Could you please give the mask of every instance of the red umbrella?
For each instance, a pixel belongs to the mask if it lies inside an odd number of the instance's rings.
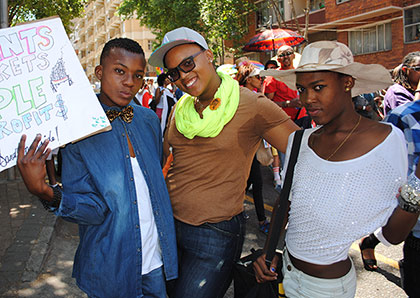
[[[306,41],[302,36],[295,32],[291,30],[287,29],[272,29],[270,30],[266,30],[254,36],[250,40],[243,48],[244,51],[261,52],[268,51],[272,51],[281,47],[282,45],[297,46]]]

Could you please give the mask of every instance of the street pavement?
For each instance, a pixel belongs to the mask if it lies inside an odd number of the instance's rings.
[[[51,297],[82,298],[87,297],[77,286],[71,276],[74,254],[79,241],[77,225],[56,218],[44,210],[38,200],[27,192],[20,177],[12,181],[7,181],[5,172],[1,172],[0,177],[0,297],[38,297],[47,298]],[[374,297],[406,297],[400,286],[400,276],[397,263],[402,257],[402,245],[387,248],[380,243],[376,251],[380,269],[376,272],[364,271],[356,241],[350,251],[350,256],[354,261],[357,273],[358,285],[356,298]],[[265,241],[265,235],[259,231],[254,206],[252,202],[252,195],[248,192],[244,207],[250,218],[247,222],[247,232],[243,250],[243,255],[249,254],[251,248],[259,248],[263,246]],[[271,208],[276,198],[277,194],[272,184],[272,173],[268,167],[263,167],[264,189],[264,197],[268,218],[271,214]],[[232,285],[226,294],[224,298],[234,298]]]
[[[39,201],[27,191],[17,172],[16,174],[17,178],[11,181],[7,180],[7,171],[0,172],[0,297],[17,297],[14,293],[22,284],[31,282],[37,279],[50,248],[50,243],[53,237],[56,218],[53,214],[46,212]]]

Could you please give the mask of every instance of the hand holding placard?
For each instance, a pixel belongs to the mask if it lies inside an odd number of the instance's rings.
[[[24,133],[31,139],[40,134],[42,140],[48,139],[50,148],[52,149],[111,128],[110,124],[86,76],[72,47],[59,18],[51,18],[0,30],[0,172],[16,164],[17,156],[17,150],[16,145]]]

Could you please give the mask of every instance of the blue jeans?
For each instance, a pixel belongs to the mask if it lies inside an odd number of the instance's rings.
[[[142,294],[144,294],[140,297],[151,298],[166,298],[166,291],[165,280],[162,266],[156,269],[155,269],[147,274],[143,275],[142,276]]]
[[[186,224],[176,220],[175,223],[178,248],[179,276],[172,286],[168,286],[169,290],[169,297],[174,298],[222,298],[229,286],[232,280],[232,271],[234,262],[240,258],[245,232],[245,222],[242,212],[230,220],[217,223],[205,223],[199,226],[194,226]]]

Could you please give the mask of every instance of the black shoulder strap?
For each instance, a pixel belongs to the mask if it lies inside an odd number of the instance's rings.
[[[267,248],[266,260],[271,262],[275,254],[275,252],[280,236],[283,231],[283,223],[285,218],[288,211],[289,201],[289,196],[293,179],[294,170],[300,148],[304,130],[299,130],[295,132],[292,146],[284,182],[277,205],[273,206],[272,219],[270,225],[271,229],[270,230],[271,232],[267,239],[268,243]]]

